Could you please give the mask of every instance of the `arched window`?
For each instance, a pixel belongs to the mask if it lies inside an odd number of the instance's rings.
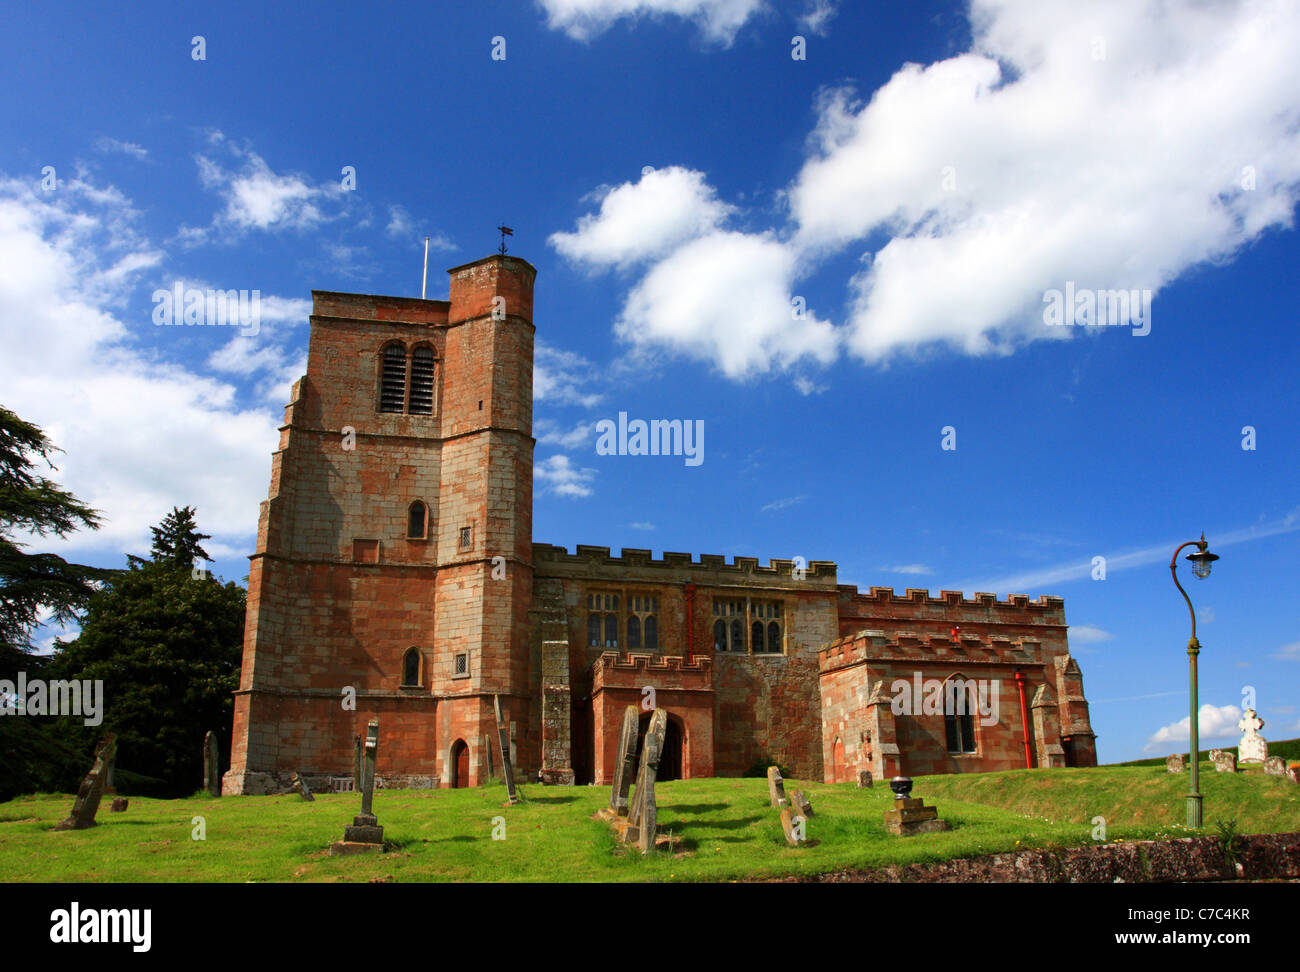
[[[420,652],[413,646],[406,651],[403,658],[402,681],[402,686],[416,686],[420,684]]]
[[[427,507],[422,501],[415,501],[410,506],[408,512],[408,531],[407,538],[412,539],[427,539]]]
[[[637,615],[632,614],[628,616],[627,629],[627,647],[631,650],[639,650],[641,647],[641,627],[640,620]]]
[[[588,634],[589,646],[594,647],[601,647],[602,618],[600,614],[593,613],[588,616]]]
[[[943,696],[946,743],[949,753],[977,753],[974,714],[978,704],[975,694],[975,684],[958,673],[945,681]]]
[[[393,343],[384,348],[382,362],[380,405],[380,412],[403,412],[406,383],[406,352],[404,346],[398,343]]]
[[[605,647],[610,648],[618,648],[618,622],[617,615],[612,613],[605,615]]]
[[[658,651],[657,626],[657,619],[655,615],[646,616],[645,623],[645,646],[647,650],[654,651]]]
[[[415,347],[412,354],[408,406],[409,414],[431,414],[433,409],[434,385],[434,354],[432,349],[426,345]]]
[[[782,649],[781,646],[781,639],[780,626],[776,621],[771,621],[768,625],[767,651],[770,653],[780,653]]]
[[[743,627],[740,620],[736,619],[731,622],[731,651],[744,651],[743,632]]]
[[[751,628],[751,651],[755,653],[762,653],[765,649],[765,627],[762,621],[753,621]]]
[[[720,619],[715,622],[714,629],[714,637],[715,641],[714,648],[714,652],[723,652],[727,651],[727,639],[726,635],[727,629],[727,625],[725,621]]]

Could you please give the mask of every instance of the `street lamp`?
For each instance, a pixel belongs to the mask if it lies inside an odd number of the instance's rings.
[[[1171,574],[1175,584],[1187,603],[1191,617],[1192,630],[1187,649],[1189,660],[1190,694],[1190,788],[1187,797],[1187,827],[1198,829],[1202,827],[1202,797],[1199,791],[1199,748],[1197,662],[1200,646],[1196,634],[1196,618],[1190,599],[1178,580],[1176,572],[1178,554],[1187,546],[1197,546],[1197,551],[1184,558],[1192,563],[1193,572],[1199,580],[1209,576],[1213,562],[1220,558],[1208,551],[1208,544],[1202,531],[1201,539],[1182,544],[1175,551],[1170,564]]]

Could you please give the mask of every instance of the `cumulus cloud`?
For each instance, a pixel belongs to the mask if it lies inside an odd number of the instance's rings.
[[[549,457],[545,460],[534,465],[534,478],[544,492],[549,492],[559,496],[582,498],[592,495],[591,483],[596,475],[594,469],[576,467],[566,455],[558,454]]]
[[[726,229],[726,220],[746,215],[718,198],[703,174],[672,167],[600,194],[600,210],[580,218],[576,231],[551,236],[557,251],[580,265],[637,270],[615,330],[627,341],[712,360],[730,378],[830,362],[844,349],[868,364],[938,346],[973,355],[1011,353],[1031,340],[1077,338],[1079,329],[1050,327],[1043,320],[1045,293],[1063,289],[1151,291],[1152,296],[1198,263],[1225,261],[1269,228],[1291,228],[1300,191],[1300,84],[1300,6],[1280,0],[1243,0],[1235,4],[1109,0],[1078,4],[1056,0],[972,0],[972,49],[930,65],[907,64],[867,99],[842,86],[821,93],[804,163],[781,195],[789,216],[783,224],[741,233]],[[843,317],[834,324],[813,314],[791,321],[789,303],[822,263],[839,256],[862,257],[843,282]],[[1151,327],[1178,326],[1161,320],[1157,302]],[[814,1],[807,18],[830,8]]]
[[[1242,717],[1242,710],[1234,705],[1217,707],[1207,703],[1201,706],[1198,715],[1198,741],[1203,744],[1209,741],[1227,739],[1239,733],[1236,724]],[[1151,752],[1173,747],[1190,745],[1190,717],[1184,717],[1179,721],[1161,728],[1152,735],[1144,747],[1144,751]]]
[[[538,443],[568,449],[573,449],[593,442],[596,425],[594,422],[580,422],[569,428],[562,427],[552,419],[539,419],[535,422],[534,429]]]
[[[694,22],[708,40],[729,47],[742,26],[765,6],[763,0],[539,0],[550,28],[560,30],[576,40],[586,41],[604,32],[617,21],[624,18],[635,20],[647,16],[674,16]]]
[[[0,381],[6,407],[39,426],[64,453],[58,457],[57,481],[106,515],[102,530],[42,541],[44,549],[148,550],[150,525],[155,524],[175,505],[196,505],[202,527],[219,539],[208,549],[215,555],[232,541],[251,540],[277,431],[273,413],[239,408],[234,386],[165,360],[156,343],[163,332],[172,343],[198,332],[188,328],[155,328],[146,315],[131,316],[122,309],[163,255],[135,230],[137,212],[118,192],[71,179],[55,194],[37,193],[23,180],[0,179],[0,344]]]
[[[675,166],[644,172],[638,182],[603,188],[594,194],[600,201],[599,213],[582,216],[575,232],[555,232],[548,240],[561,254],[574,261],[596,267],[624,267],[663,255],[675,247],[719,226],[733,209],[719,200],[700,172]]]
[[[836,3],[832,0],[809,0],[806,10],[798,19],[799,26],[808,32],[819,35],[825,35],[829,24],[838,11]]]
[[[535,345],[534,360],[533,393],[535,402],[592,407],[600,402],[603,396],[598,392],[589,390],[597,370],[596,366],[583,356],[539,342]]]
[[[1069,639],[1071,643],[1086,644],[1094,644],[1113,640],[1113,634],[1099,627],[1090,625],[1072,625],[1069,629]]]

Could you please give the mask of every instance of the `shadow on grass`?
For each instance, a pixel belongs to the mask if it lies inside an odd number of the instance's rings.
[[[566,796],[557,796],[551,797],[531,796],[527,798],[527,802],[538,804],[566,804],[576,802],[580,798],[575,795],[568,795]]]
[[[662,808],[677,813],[691,813],[698,814],[724,810],[728,809],[728,805],[724,803],[696,804],[687,804],[665,803]]]

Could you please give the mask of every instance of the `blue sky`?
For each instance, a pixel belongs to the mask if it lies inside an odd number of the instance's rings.
[[[1186,710],[1186,610],[1167,573],[1173,547],[1204,532],[1222,558],[1209,580],[1187,582],[1201,616],[1202,741],[1232,742],[1245,688],[1254,687],[1266,738],[1300,736],[1297,464],[1296,205],[1300,189],[1300,16],[1292,3],[992,2],[833,3],[808,0],[547,0],[463,5],[227,4],[205,11],[148,3],[67,7],[56,32],[39,8],[12,11],[0,46],[0,140],[0,402],[41,425],[62,449],[59,480],[106,514],[105,528],[54,546],[66,556],[116,567],[173,505],[196,505],[219,575],[243,579],[287,388],[303,371],[311,288],[418,296],[424,236],[431,236],[430,297],[446,296],[445,269],[492,252],[502,220],[515,228],[510,250],[537,266],[536,540],[838,562],[842,583],[1063,595],[1104,761],[1173,751]],[[153,292],[176,284],[261,291],[260,331],[153,325]],[[595,454],[595,422],[627,415],[704,421],[704,461]],[[1149,326],[1046,326],[1044,293],[1074,288],[1151,291]],[[1090,577],[1096,556],[1108,558],[1105,581]],[[956,450],[941,449],[944,426],[956,429]]]

